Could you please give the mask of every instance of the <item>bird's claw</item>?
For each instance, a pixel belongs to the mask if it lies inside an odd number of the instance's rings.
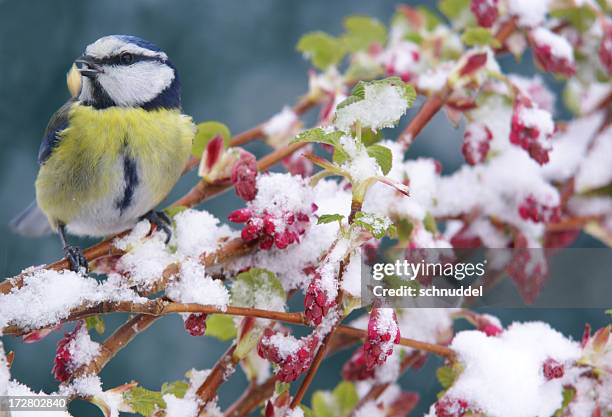
[[[172,221],[166,213],[162,211],[151,211],[142,217],[146,219],[151,223],[155,225],[157,229],[163,231],[166,236],[164,243],[168,244],[172,236],[172,228],[171,230]]]
[[[88,263],[81,249],[76,246],[69,245],[64,247],[64,253],[66,258],[70,264],[70,269],[75,272],[80,272],[83,268],[87,273],[88,269]]]

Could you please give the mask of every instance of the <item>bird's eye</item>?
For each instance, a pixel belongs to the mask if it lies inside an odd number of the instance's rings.
[[[125,65],[128,65],[132,63],[133,61],[133,55],[127,52],[125,52],[120,55],[120,62]]]

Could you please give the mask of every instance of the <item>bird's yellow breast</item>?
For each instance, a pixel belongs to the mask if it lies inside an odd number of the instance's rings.
[[[76,103],[70,110],[68,127],[59,133],[61,139],[40,169],[36,184],[38,204],[54,225],[60,222],[67,224],[83,215],[84,211],[102,211],[121,195],[125,183],[123,162],[127,156],[136,163],[138,174],[139,198],[151,201],[137,201],[140,206],[150,206],[148,210],[152,209],[164,199],[179,178],[190,154],[195,128],[190,118],[180,114],[179,110],[145,110],[138,108],[125,108],[115,107],[99,110]]]

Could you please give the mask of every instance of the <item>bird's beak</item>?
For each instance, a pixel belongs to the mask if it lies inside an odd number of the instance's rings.
[[[95,78],[99,74],[104,72],[103,68],[95,62],[94,58],[84,55],[79,58],[75,60],[75,65],[76,64],[80,73],[84,76],[90,78]]]

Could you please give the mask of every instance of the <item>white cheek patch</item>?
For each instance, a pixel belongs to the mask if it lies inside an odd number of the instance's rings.
[[[116,105],[125,107],[141,105],[152,100],[171,84],[174,78],[174,73],[173,69],[166,65],[159,62],[151,61],[144,61],[128,66],[104,66],[104,73],[98,74],[98,81],[103,88]]]
[[[80,101],[85,102],[91,102],[93,99],[93,89],[92,84],[90,79],[85,77],[82,77],[82,84],[80,93],[78,97]]]

